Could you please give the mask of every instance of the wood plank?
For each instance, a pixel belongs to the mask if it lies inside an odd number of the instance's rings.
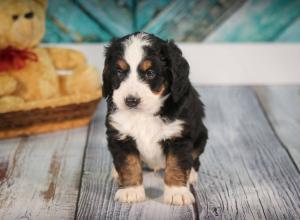
[[[276,0],[272,1],[248,1],[234,14],[227,20],[217,29],[210,35],[204,41],[211,42],[242,42],[265,41],[272,41],[276,40],[279,35],[300,16],[300,1],[298,0],[280,1],[282,0]]]
[[[92,19],[78,7],[74,1],[68,0],[60,1],[62,0],[52,0],[48,7],[47,13],[48,17],[57,27],[60,31],[60,33],[69,35],[73,42],[86,42],[84,41],[93,42],[97,42],[106,41],[110,40],[112,36],[100,26],[97,22]],[[51,39],[48,33],[48,40],[52,41]]]
[[[166,6],[172,2],[171,0],[159,0],[161,1],[153,0],[145,0],[141,1],[137,1],[136,20],[137,30],[140,30],[153,19],[162,11],[164,10]]]
[[[299,169],[300,169],[300,104],[300,86],[264,86],[262,87],[255,87],[255,90],[262,106],[276,133],[284,145],[287,149]]]
[[[88,0],[90,1],[82,0],[76,0],[76,4],[77,3],[95,20],[100,24],[101,24],[103,28],[113,36],[118,37],[134,32],[133,26],[132,15],[132,8],[128,7],[128,3],[124,4],[118,4],[118,1],[96,0]]]
[[[71,36],[67,35],[69,34],[64,32],[48,17],[50,16],[47,16],[46,23],[46,32],[44,36],[42,41],[46,43],[49,42],[72,42],[72,40]]]
[[[196,1],[197,0],[193,0],[186,2],[178,0],[175,0],[170,4],[160,13],[150,22],[144,27],[143,31],[155,34],[159,36],[160,37],[168,39],[167,38],[169,37],[163,36],[160,33],[161,29],[162,30],[167,26],[168,22],[173,21],[174,17],[175,14],[176,16],[176,21],[180,20],[184,15],[187,11],[188,11],[195,5]]]
[[[147,197],[148,197],[147,201],[131,205],[117,202],[114,202],[114,196],[117,189],[117,184],[113,181],[110,173],[112,164],[111,157],[108,151],[106,142],[104,121],[105,119],[106,106],[103,101],[97,113],[96,118],[91,127],[89,135],[84,166],[77,216],[78,219],[129,219],[133,220],[154,219],[170,219],[174,220],[187,219],[195,219],[196,217],[192,206],[182,207],[170,206],[162,203],[163,184],[162,175],[144,171],[144,183]]]
[[[224,20],[234,11],[242,5],[244,1],[240,1],[226,0],[221,2],[219,1],[200,1],[196,0],[186,1],[177,1],[173,1],[152,20],[144,29],[147,33],[148,32],[156,34],[165,39],[173,38],[178,41],[197,41],[201,40],[205,37],[217,26]]]
[[[200,182],[194,186],[195,190],[198,209],[200,213],[200,219],[299,219],[300,215],[300,175],[296,168],[290,159],[286,151],[276,138],[264,115],[254,94],[252,88],[242,87],[212,87],[208,88],[203,88],[199,90],[206,105],[206,111],[207,115],[206,124],[209,130],[209,141],[204,154],[201,159],[202,165],[200,169]]]
[[[281,33],[276,40],[276,41],[281,42],[299,42],[300,40],[300,15],[297,20],[296,20]]]
[[[25,138],[20,138],[4,140],[0,141],[0,219],[72,219],[75,215],[76,203],[79,189],[83,154],[87,135],[87,127],[69,130]]]

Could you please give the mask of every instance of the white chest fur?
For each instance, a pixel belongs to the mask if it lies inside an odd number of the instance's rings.
[[[172,122],[164,122],[159,116],[155,116],[136,111],[128,110],[123,111],[118,111],[110,115],[111,124],[121,133],[120,139],[124,138],[128,136],[132,137],[136,142],[137,147],[139,151],[141,158],[150,168],[156,169],[160,169],[165,167],[165,157],[163,153],[163,150],[160,144],[160,141],[174,137],[180,136],[183,128],[183,121],[179,120],[176,120]]]

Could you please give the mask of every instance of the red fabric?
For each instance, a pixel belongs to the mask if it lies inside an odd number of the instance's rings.
[[[17,49],[10,47],[8,47],[4,49],[0,49],[0,73],[1,75],[1,71],[16,70],[24,68],[26,65],[26,61],[28,60],[36,62],[38,61],[38,59],[37,55],[33,52],[27,50],[23,50]]]

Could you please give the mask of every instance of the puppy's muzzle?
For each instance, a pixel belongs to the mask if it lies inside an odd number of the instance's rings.
[[[136,108],[139,104],[141,100],[140,98],[132,96],[129,96],[125,98],[125,102],[126,106],[128,106],[130,108]]]

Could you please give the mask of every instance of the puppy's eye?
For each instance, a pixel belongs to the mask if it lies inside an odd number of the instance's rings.
[[[150,69],[151,70],[148,70],[145,74],[146,78],[150,80],[154,78],[155,78],[156,74],[155,71],[154,71]]]
[[[123,78],[125,76],[125,72],[123,70],[119,69],[117,69],[117,73],[116,71],[118,77],[121,78]]]

